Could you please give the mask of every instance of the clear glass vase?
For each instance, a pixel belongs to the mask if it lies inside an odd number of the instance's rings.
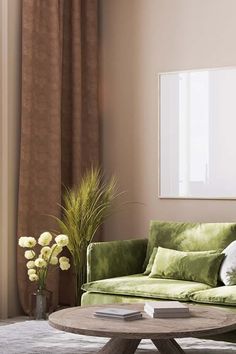
[[[33,293],[31,294],[30,299],[30,316],[36,320],[45,320],[47,319],[52,307],[52,292],[46,289],[38,289]]]
[[[75,273],[75,277],[76,283],[75,288],[76,286],[76,301],[75,305],[77,306],[81,306],[81,298],[84,291],[82,290],[82,286],[85,282],[86,283],[87,276],[86,269],[86,265],[82,264],[77,268],[77,270]]]

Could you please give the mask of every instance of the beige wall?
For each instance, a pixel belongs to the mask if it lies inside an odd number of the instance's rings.
[[[157,119],[158,113],[157,76],[158,72],[196,68],[207,68],[221,66],[236,66],[236,23],[235,19],[236,7],[236,0],[100,0],[100,47],[101,111],[103,139],[102,153],[104,166],[107,173],[113,172],[118,176],[121,188],[128,191],[127,199],[144,203],[144,205],[135,205],[123,208],[123,212],[113,216],[105,226],[105,239],[120,239],[147,236],[149,219],[199,221],[236,221],[236,201],[210,200],[161,200],[157,198],[158,188],[158,167],[157,163],[158,147],[158,124]]]
[[[20,0],[0,0],[0,35],[1,39],[0,44],[1,48],[0,57],[0,85],[1,89],[0,112],[0,125],[1,129],[0,150],[0,169],[1,173],[0,178],[0,243],[0,312],[0,317],[14,316],[20,313],[20,308],[18,300],[16,272],[16,218],[17,196],[18,174],[19,134],[20,112],[20,60],[21,56],[20,51]]]

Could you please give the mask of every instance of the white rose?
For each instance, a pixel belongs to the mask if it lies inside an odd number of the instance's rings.
[[[25,242],[27,238],[26,236],[22,236],[24,237],[20,237],[18,241],[18,245],[21,247],[26,247],[25,244]]]
[[[25,258],[29,260],[34,258],[35,256],[35,252],[32,250],[26,250],[24,254]]]
[[[36,239],[33,237],[27,237],[24,242],[24,247],[31,248],[33,248],[36,244]]]
[[[32,281],[38,281],[39,278],[37,274],[32,274],[30,275],[29,276],[29,280]]]
[[[54,265],[58,264],[58,259],[55,255],[54,257],[51,257],[50,262],[50,264]]]
[[[69,262],[69,258],[68,258],[64,256],[59,258],[59,263],[68,262]]]
[[[26,264],[27,268],[30,269],[31,269],[35,267],[35,262],[33,261],[28,261]]]
[[[70,263],[68,262],[60,262],[60,269],[63,270],[68,270],[70,267]]]
[[[52,236],[50,232],[45,232],[41,234],[38,240],[38,244],[42,246],[48,246],[50,243],[52,239]]]
[[[29,269],[27,273],[28,273],[28,275],[36,274],[36,270],[32,268],[30,269]]]
[[[34,263],[35,263],[35,266],[39,268],[45,267],[47,265],[46,261],[42,258],[37,258]]]
[[[62,252],[63,248],[62,247],[57,245],[58,244],[53,244],[51,248],[51,249],[53,252],[53,256],[57,256]]]
[[[68,236],[61,234],[59,235],[55,238],[55,240],[56,242],[58,246],[59,246],[63,247],[67,245],[69,241],[68,238]]]

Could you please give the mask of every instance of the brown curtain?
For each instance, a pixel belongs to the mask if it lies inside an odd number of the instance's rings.
[[[81,175],[91,164],[96,165],[99,161],[99,142],[98,97],[97,93],[98,81],[97,54],[97,0],[22,0],[22,95],[20,169],[18,215],[18,237],[25,235],[38,237],[41,232],[48,230],[55,230],[56,226],[54,221],[49,215],[60,216],[60,209],[57,204],[62,202],[63,185],[72,186],[79,184]],[[74,298],[74,292],[71,272],[60,272],[54,269],[49,276],[48,285],[49,290],[53,291],[53,304],[73,304]],[[19,294],[22,306],[25,312],[29,312],[29,293],[33,291],[33,286],[28,279],[26,269],[23,249],[18,247],[18,276]]]

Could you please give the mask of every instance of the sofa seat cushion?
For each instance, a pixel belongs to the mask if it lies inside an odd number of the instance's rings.
[[[206,290],[199,291],[192,294],[191,293],[190,299],[195,302],[201,303],[212,304],[223,305],[232,306],[236,306],[236,285],[232,286],[223,286]]]
[[[152,301],[154,300],[146,297],[141,297],[122,295],[118,295],[106,294],[100,293],[86,292],[82,294],[81,303],[82,306],[101,305],[107,304],[130,303],[144,303],[148,301]],[[154,301],[163,301],[163,299],[157,299]]]
[[[206,290],[212,288],[206,284],[189,281],[168,279],[164,279],[150,278],[141,274],[113,278],[102,280],[100,280],[84,284],[81,288],[86,291],[100,293],[118,295],[125,295],[143,297],[187,301],[190,299],[190,295],[195,292],[202,290]]]

